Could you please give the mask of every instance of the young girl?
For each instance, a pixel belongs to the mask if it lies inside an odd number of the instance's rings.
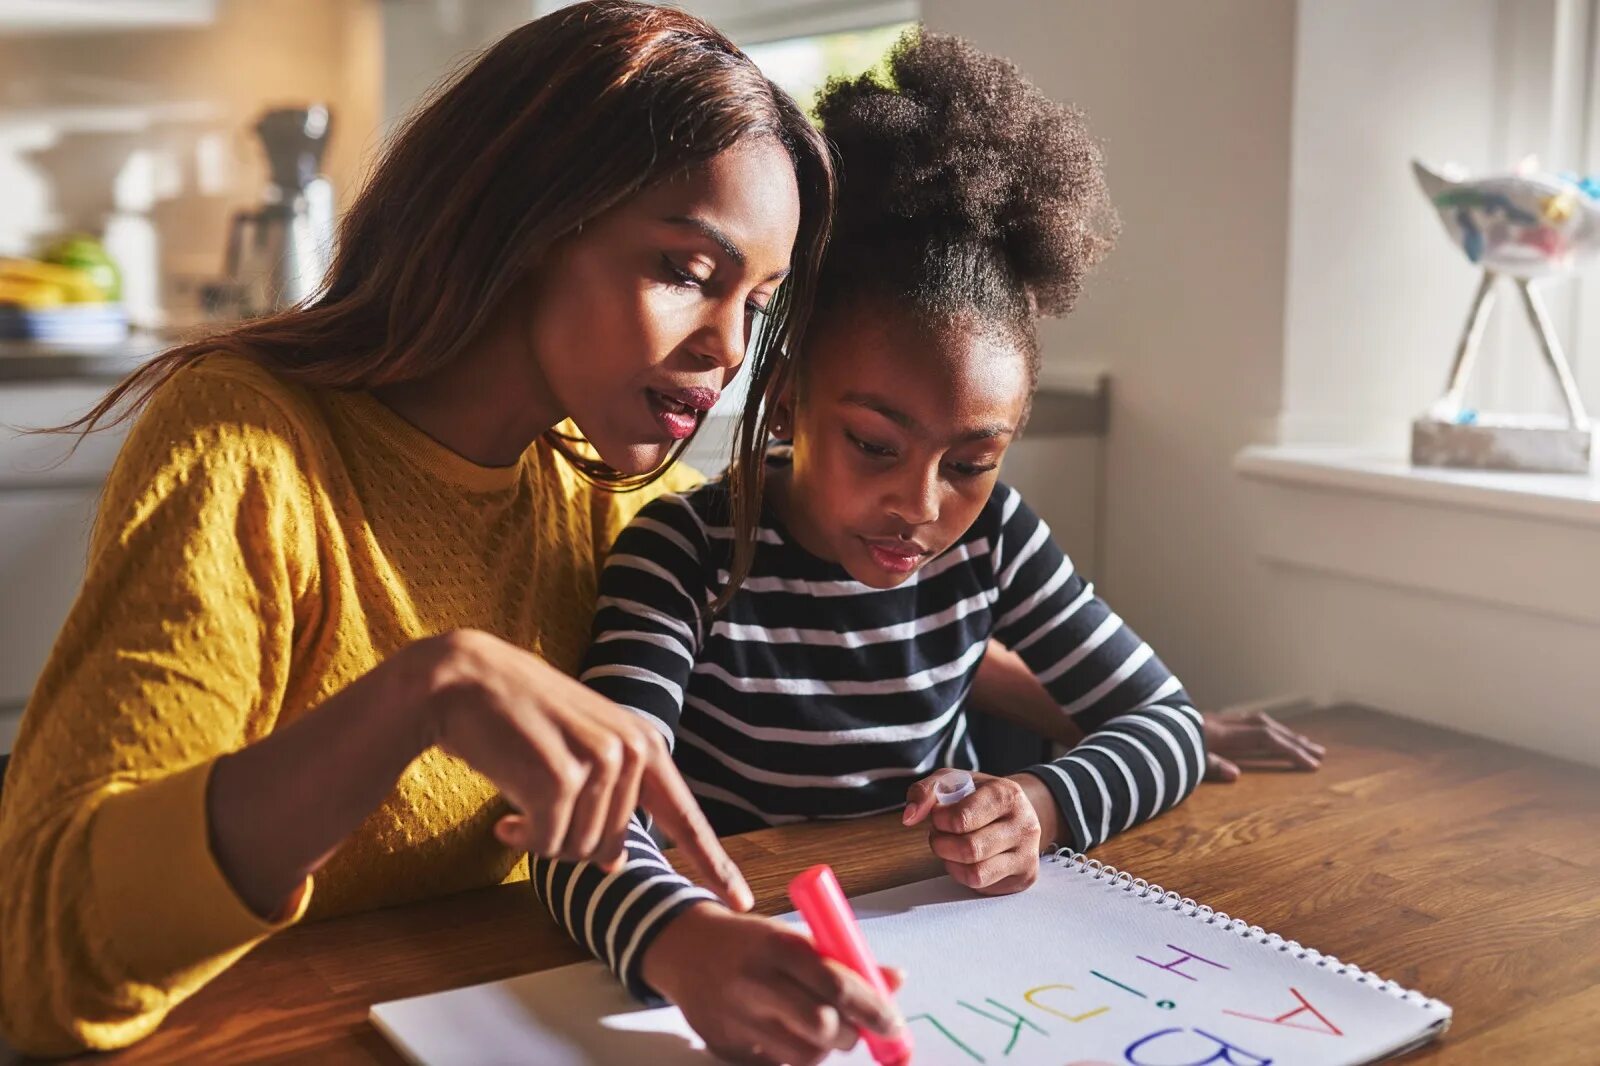
[[[1180,802],[1200,781],[1205,763],[1200,717],[1177,680],[1080,576],[1018,493],[997,479],[1002,458],[1026,419],[1039,361],[1035,319],[1068,310],[1114,227],[1096,149],[1075,112],[1047,100],[1010,66],[953,38],[913,32],[890,54],[887,87],[869,76],[828,86],[818,105],[824,133],[837,145],[841,180],[834,235],[796,373],[772,392],[774,435],[793,441],[768,453],[768,497],[750,577],[731,590],[728,491],[719,483],[648,504],[619,539],[602,578],[594,641],[581,679],[660,729],[712,823],[724,834],[803,819],[852,817],[903,808],[906,825],[931,823],[930,844],[955,879],[981,893],[1019,892],[1034,882],[1045,841],[1086,849]],[[658,993],[675,1002],[715,1051],[741,1060],[811,1062],[854,1039],[853,1025],[884,1025],[881,1004],[793,978],[793,961],[812,950],[794,933],[769,920],[732,913],[670,870],[642,827],[634,829],[626,868],[608,875],[589,866],[541,863],[533,878],[552,914],[642,996]],[[940,768],[978,769],[962,705],[991,636],[1018,653],[1087,738],[1067,756],[1005,779],[976,774],[978,790],[959,804],[935,809],[931,786]]]

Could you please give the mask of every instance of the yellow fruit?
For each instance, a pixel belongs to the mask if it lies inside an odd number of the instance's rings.
[[[87,272],[76,268],[24,259],[0,259],[0,281],[13,281],[54,286],[62,292],[66,303],[99,303],[107,301],[106,294]]]
[[[58,285],[16,276],[0,276],[0,305],[10,305],[29,310],[37,310],[58,307],[69,302],[67,290]]]

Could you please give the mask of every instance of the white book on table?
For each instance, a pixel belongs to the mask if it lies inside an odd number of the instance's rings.
[[[908,973],[896,1001],[911,1025],[917,1066],[1032,1066],[1342,1066],[1379,1061],[1437,1037],[1450,1022],[1450,1007],[1358,968],[1075,854],[1047,857],[1035,887],[1008,897],[979,897],[944,877],[857,897],[852,903],[876,958]],[[634,1001],[599,962],[590,962],[486,984],[375,1005],[371,1020],[409,1060],[422,1066],[489,1066],[493,1064],[702,1066],[712,1060],[676,1008],[646,1008]],[[865,1045],[827,1061],[871,1066]]]

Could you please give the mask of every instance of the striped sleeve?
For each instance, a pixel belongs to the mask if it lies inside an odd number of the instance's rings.
[[[1063,813],[1069,840],[1059,842],[1082,852],[1178,803],[1197,787],[1206,763],[1199,714],[1183,687],[1149,647],[1101,599],[1054,542],[1048,527],[1012,488],[997,491],[999,530],[992,555],[997,586],[995,637],[1021,657],[1059,705],[1085,733],[1084,739],[1062,758],[1027,768],[1047,785]]]
[[[641,964],[646,948],[675,915],[699,901],[717,901],[715,896],[674,871],[637,816],[630,825],[625,845],[625,865],[610,874],[593,864],[530,858],[530,879],[536,894],[554,920],[574,941],[607,965],[635,998],[655,1005],[663,1000],[642,978]]]
[[[600,694],[646,718],[673,747],[684,694],[702,635],[702,616],[707,602],[706,565],[707,541],[699,518],[684,498],[669,494],[647,505],[617,539],[601,574],[593,638],[579,678]],[[531,858],[532,886],[555,921],[578,943],[608,965],[634,996],[652,1003],[660,997],[642,980],[640,963],[649,944],[676,914],[697,902],[717,898],[675,872],[650,835],[641,813],[629,826],[624,867],[610,874],[593,865]]]
[[[602,571],[591,642],[579,679],[605,697],[644,716],[673,745],[688,681],[703,638],[708,597],[709,542],[701,519],[687,498],[668,494],[646,506],[618,538]]]

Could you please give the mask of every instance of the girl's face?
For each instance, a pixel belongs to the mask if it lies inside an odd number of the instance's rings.
[[[535,275],[528,327],[533,360],[549,395],[611,466],[625,473],[647,472],[660,464],[673,442],[688,436],[737,371],[757,320],[787,274],[800,218],[800,199],[792,161],[784,148],[773,139],[746,142],[679,176],[656,185],[604,215],[553,249]]]
[[[999,332],[959,323],[938,331],[924,329],[899,314],[852,314],[813,322],[807,337],[803,379],[793,401],[779,404],[775,421],[794,436],[794,465],[787,484],[775,485],[779,509],[793,536],[811,553],[844,566],[855,580],[876,588],[895,587],[952,545],[971,527],[993,490],[1003,456],[1024,413],[1030,387],[1026,353]]]

